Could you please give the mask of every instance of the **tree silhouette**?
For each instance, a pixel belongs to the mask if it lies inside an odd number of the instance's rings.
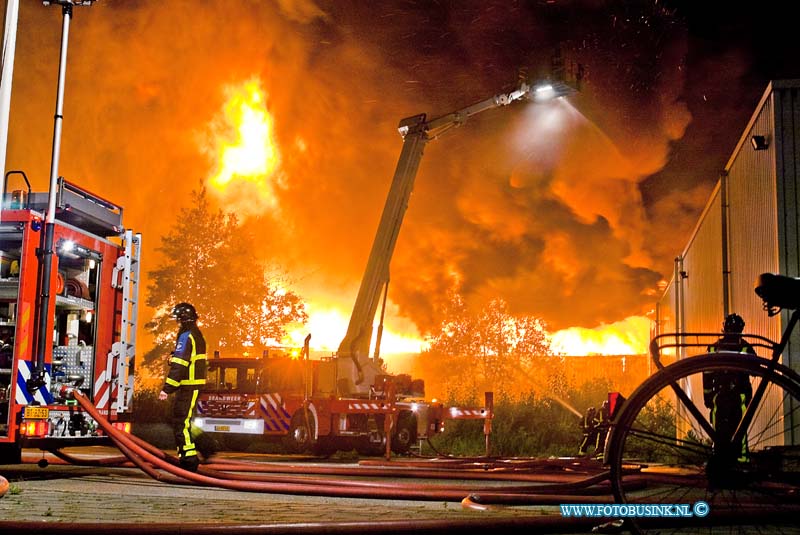
[[[173,228],[157,249],[165,258],[163,264],[149,273],[150,281],[146,303],[156,311],[152,320],[144,327],[154,335],[154,347],[144,355],[144,365],[152,367],[168,356],[173,348],[176,326],[169,314],[174,304],[185,301],[193,304],[199,313],[198,323],[206,339],[208,353],[218,349],[226,353],[238,354],[246,348],[278,343],[285,333],[286,326],[293,323],[304,323],[307,318],[304,304],[299,296],[281,286],[279,280],[255,254],[254,236],[241,225],[235,215],[211,208],[205,187],[201,185],[200,190],[191,192],[191,205],[180,210]]]
[[[534,366],[550,362],[552,354],[548,333],[542,320],[528,316],[517,317],[509,313],[506,302],[500,299],[493,300],[477,313],[470,312],[460,295],[453,293],[444,312],[444,319],[439,328],[429,339],[430,345],[423,356],[436,374],[448,378],[448,388],[450,396],[462,400],[477,399],[483,391],[491,390],[498,394],[511,395],[527,392],[532,385],[521,389]]]

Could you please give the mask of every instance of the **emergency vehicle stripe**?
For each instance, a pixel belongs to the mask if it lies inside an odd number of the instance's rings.
[[[450,418],[467,417],[482,417],[488,415],[487,411],[480,409],[470,409],[450,408]]]
[[[265,423],[265,426],[271,431],[278,431],[282,429],[275,417],[274,412],[270,410],[272,408],[267,401],[263,397],[260,402],[260,412],[261,416]]]
[[[270,431],[278,431],[280,428],[274,420],[268,408],[268,404],[265,399],[262,398],[259,405],[260,409],[260,415],[265,424],[265,428]]]
[[[275,431],[280,430],[288,430],[289,426],[290,415],[282,405],[281,397],[277,394],[266,394],[261,397],[261,401],[260,405],[262,409],[265,422],[269,424],[271,430]]]
[[[95,395],[98,400],[96,404],[98,409],[104,409],[108,408],[110,401],[111,396],[113,395],[111,385],[107,382],[103,382],[100,390],[97,390]]]
[[[107,371],[103,370],[95,383],[95,399],[97,400],[96,405],[98,409],[106,408],[109,400],[110,388],[106,378],[107,376]]]
[[[358,403],[349,403],[348,406],[349,410],[376,410],[389,409],[388,405],[384,404],[374,403],[365,403],[362,402]]]
[[[20,360],[18,367],[16,397],[16,402],[20,404],[28,404],[35,400],[41,404],[46,405],[53,403],[53,397],[48,389],[51,381],[50,374],[50,365],[45,363],[45,386],[39,388],[33,396],[28,392],[27,383],[31,376],[34,366],[30,361]]]
[[[18,348],[17,354],[20,358],[17,377],[17,385],[15,397],[16,402],[22,404],[29,404],[33,399],[27,391],[25,384],[30,375],[30,371],[27,367],[27,361],[20,360],[29,353],[30,339],[28,326],[30,319],[30,303],[23,302],[21,305],[18,324],[22,327],[17,334],[18,338],[17,344]]]
[[[30,321],[30,303],[22,303],[19,320],[17,324],[21,326],[20,332],[17,333],[18,337],[18,355],[22,358],[28,355],[30,343],[29,321]]]

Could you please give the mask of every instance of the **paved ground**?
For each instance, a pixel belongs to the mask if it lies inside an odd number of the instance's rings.
[[[201,532],[211,526],[232,531],[271,533],[297,532],[302,533],[407,533],[411,522],[415,533],[489,529],[488,533],[509,532],[530,532],[534,525],[547,528],[545,532],[587,532],[590,527],[587,523],[565,523],[556,507],[530,506],[493,507],[486,510],[469,509],[456,502],[356,499],[255,493],[161,483],[149,478],[137,469],[93,468],[53,465],[43,469],[32,463],[18,466],[0,466],[0,472],[10,483],[10,490],[0,500],[0,532],[48,530],[58,524],[58,533],[114,530],[118,533]]]

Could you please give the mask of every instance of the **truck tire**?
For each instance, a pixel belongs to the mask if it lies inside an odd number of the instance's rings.
[[[302,453],[310,451],[314,441],[314,437],[316,426],[313,415],[307,411],[299,410],[292,418],[288,434],[285,438],[284,442],[287,449],[292,453]],[[308,419],[306,424],[306,414]]]
[[[16,443],[6,443],[4,444],[0,444],[0,464],[21,464],[21,457],[22,449],[20,445]]]
[[[399,417],[395,432],[392,438],[391,448],[394,453],[401,454],[407,453],[417,440],[417,421],[415,416],[409,412],[402,412]]]

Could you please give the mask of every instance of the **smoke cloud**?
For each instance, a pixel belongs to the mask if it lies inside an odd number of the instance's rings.
[[[686,176],[659,194],[642,195],[642,184],[667,165],[674,142],[681,139],[693,119],[685,100],[686,27],[656,4],[636,7],[600,1],[536,3],[469,1],[437,2],[275,1],[104,0],[89,8],[76,8],[70,37],[61,174],[124,206],[126,225],[143,232],[148,270],[158,265],[153,249],[193,190],[214,174],[217,164],[207,146],[209,133],[226,100],[226,88],[257,79],[265,93],[279,155],[279,168],[266,178],[276,199],[260,204],[248,184],[234,180],[218,201],[259,229],[264,258],[286,267],[305,299],[351,308],[402,143],[396,129],[399,119],[425,111],[433,118],[513,87],[522,67],[529,76],[548,71],[553,51],[559,45],[568,64],[581,62],[587,74],[581,93],[564,102],[489,111],[428,145],[392,265],[391,300],[423,333],[436,325],[447,290],[458,289],[475,308],[496,297],[506,299],[512,312],[542,317],[552,329],[609,323],[650,310],[658,284],[687,235],[664,232],[673,206],[696,212],[711,177]],[[21,9],[8,167],[25,169],[39,190],[47,188],[61,18],[58,10],[25,1]]]

